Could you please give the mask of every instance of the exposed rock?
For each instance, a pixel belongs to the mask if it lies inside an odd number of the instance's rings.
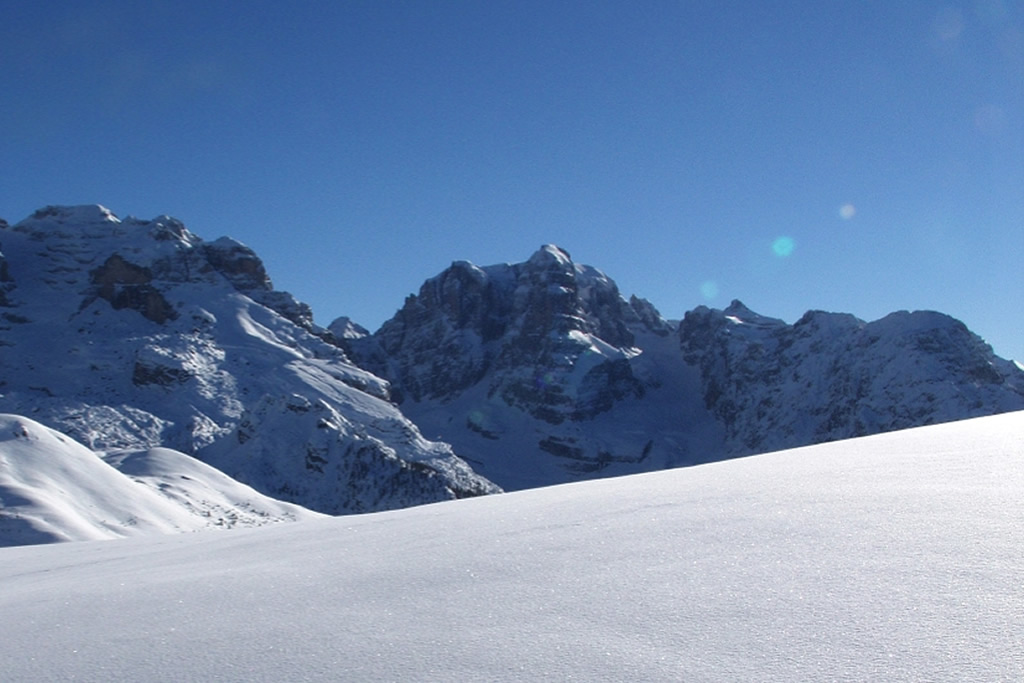
[[[138,266],[127,261],[118,254],[113,254],[100,267],[90,271],[90,281],[97,287],[95,295],[109,302],[117,310],[128,308],[138,312],[148,319],[158,324],[177,318],[177,313],[157,288],[152,285],[153,275],[149,268]]]
[[[811,311],[795,324],[757,314],[736,300],[722,312],[701,306],[687,314],[675,333],[649,303],[634,296],[627,302],[603,272],[573,263],[566,251],[548,244],[521,264],[480,267],[460,261],[429,281],[373,337],[355,336],[348,340],[354,357],[390,380],[404,411],[427,431],[454,444],[482,473],[509,489],[686,464],[1024,408],[1024,371],[1000,358],[956,320],[934,313],[897,313],[870,324],[849,315]]]
[[[346,340],[352,358],[391,381],[393,398],[430,433],[457,442],[457,450],[488,475],[513,488],[622,472],[639,462],[638,455],[652,438],[658,443],[657,456],[642,466],[652,468],[689,461],[687,439],[678,435],[676,426],[634,438],[635,418],[610,414],[619,404],[635,405],[664,380],[654,359],[640,358],[639,337],[662,339],[669,353],[670,328],[648,301],[622,298],[614,282],[594,268],[574,263],[566,251],[547,244],[523,263],[479,267],[461,260],[427,282],[371,337],[352,335]],[[543,464],[557,454],[555,469]],[[331,326],[342,330],[345,320]],[[626,458],[612,453],[632,453]]]
[[[261,260],[249,247],[228,237],[223,237],[202,246],[202,251],[209,265],[228,280],[235,288],[242,292],[272,289],[272,284]]]
[[[477,476],[470,468],[453,456],[449,447],[437,444],[429,456],[416,460],[402,459],[388,443],[360,432],[364,429],[321,400],[311,401],[298,394],[285,397],[266,396],[242,416],[234,442],[224,441],[210,448],[208,457],[224,471],[247,476],[255,487],[279,499],[294,502],[331,514],[354,513],[405,507],[426,501],[468,497],[497,492],[498,488]],[[301,453],[302,459],[273,457],[283,450]],[[254,460],[264,464],[254,480],[249,463]],[[323,479],[335,482],[337,489],[324,488]],[[409,431],[407,436],[418,440],[418,433]]]
[[[401,310],[374,335],[372,341],[352,339],[352,353],[363,363],[391,380],[395,397],[417,401],[447,399],[483,381],[491,395],[500,396],[506,403],[550,423],[591,418],[607,409],[615,400],[643,394],[643,384],[633,376],[628,358],[635,339],[630,325],[664,330],[664,322],[649,304],[635,300],[644,317],[620,296],[614,283],[595,269],[574,264],[566,252],[547,244],[523,264],[479,268],[467,262],[456,262],[440,275],[425,282],[418,295],[409,297]]]

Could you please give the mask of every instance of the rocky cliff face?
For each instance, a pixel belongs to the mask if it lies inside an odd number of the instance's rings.
[[[685,361],[699,368],[705,404],[725,429],[724,452],[732,456],[852,437],[1024,408],[1024,374],[1012,363],[995,357],[990,348],[956,319],[934,312],[897,312],[869,324],[850,315],[810,311],[793,325],[755,314],[737,301],[723,311],[699,308],[687,314],[678,331]]]
[[[481,267],[458,261],[441,274],[426,281],[417,295],[408,297],[403,308],[373,336],[349,336],[348,343],[358,363],[389,379],[401,408],[428,432],[453,442],[481,472],[507,487],[516,488],[693,462],[693,440],[704,438],[707,419],[695,413],[697,396],[672,340],[671,327],[646,300],[623,298],[614,282],[595,268],[574,263],[566,251],[547,244],[522,263]],[[346,321],[331,325],[342,333]],[[653,410],[654,419],[637,415]]]
[[[167,446],[212,461],[233,476],[279,498],[331,512],[383,509],[495,491],[497,487],[477,476],[446,445],[430,442],[390,403],[387,382],[354,365],[340,348],[325,341],[329,333],[314,326],[309,308],[287,293],[274,290],[261,261],[246,246],[227,238],[208,243],[188,231],[178,220],[164,216],[151,220],[119,219],[103,207],[47,207],[14,226],[0,226],[0,343],[4,373],[0,379],[0,412],[27,414],[99,451]],[[296,401],[310,405],[306,411],[296,409]]]
[[[896,313],[870,324],[846,314],[811,312],[792,325],[754,313],[738,302],[723,311],[697,307],[674,330],[647,301],[623,299],[613,281],[595,269],[573,263],[565,251],[547,245],[522,264],[481,267],[460,261],[430,280],[374,335],[348,333],[347,340],[357,360],[390,380],[405,413],[430,433],[449,441],[483,473],[509,489],[688,464],[1024,408],[1024,371],[996,356],[960,322],[935,312]]]
[[[636,377],[628,360],[636,354],[635,333],[667,333],[669,327],[646,301],[623,299],[614,283],[596,269],[574,264],[565,251],[548,244],[523,264],[480,267],[460,261],[422,286],[418,295],[409,297],[403,308],[370,339],[357,340],[353,347],[365,365],[389,376],[397,400],[446,401],[486,379],[489,394],[543,421],[553,424],[591,418],[609,409],[616,400],[644,395],[644,382]]]

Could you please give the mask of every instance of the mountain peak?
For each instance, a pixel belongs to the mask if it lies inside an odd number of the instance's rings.
[[[734,323],[762,326],[767,325],[785,325],[784,321],[759,314],[751,310],[738,299],[734,299],[722,313],[727,319]]]
[[[356,323],[346,316],[343,316],[336,319],[328,326],[328,330],[339,339],[361,339],[370,335],[370,333],[367,329]]]
[[[274,290],[261,260],[249,247],[228,237],[206,242],[188,232],[180,221],[164,216],[148,221],[127,217],[123,221],[101,206],[44,208],[2,235],[4,252],[0,264],[0,331],[4,373],[0,386],[0,413],[30,415],[82,441],[86,448],[107,451],[169,447],[218,465],[222,471],[281,497],[335,511],[374,510],[497,490],[458,459],[449,446],[428,441],[387,399],[388,383],[349,362],[336,340],[312,324],[312,310],[285,292]],[[301,395],[313,409],[287,399],[293,394]],[[320,403],[327,407],[311,418]]]
[[[120,219],[107,208],[98,204],[89,205],[50,205],[36,211],[28,218],[17,225],[21,225],[30,222],[37,222],[46,221],[61,224],[69,223],[76,224],[88,224],[100,222],[120,223]]]
[[[572,261],[568,252],[554,244],[545,244],[536,252],[531,256],[528,262],[532,265],[549,265],[553,263],[562,266],[571,265]]]

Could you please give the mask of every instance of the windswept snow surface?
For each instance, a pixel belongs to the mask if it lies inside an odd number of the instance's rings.
[[[4,623],[0,655],[5,680],[410,680],[1021,680],[1024,676],[1024,502],[1024,413],[1017,412],[694,467],[444,503],[397,511],[218,534],[196,534],[5,549],[0,552],[0,610]]]

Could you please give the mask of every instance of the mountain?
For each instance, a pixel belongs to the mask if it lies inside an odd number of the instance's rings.
[[[898,313],[868,324],[850,315],[810,312],[793,325],[754,313],[737,301],[724,311],[698,307],[676,325],[664,320],[651,304],[635,297],[625,300],[612,280],[595,268],[574,263],[566,251],[548,244],[522,263],[480,267],[460,261],[427,282],[372,336],[341,319],[329,327],[358,363],[391,382],[393,397],[424,432],[448,442],[482,474],[508,490],[689,464],[1024,408],[1024,371],[997,356],[959,321],[934,312]]]
[[[498,488],[478,475],[445,444],[427,440],[389,399],[387,382],[351,363],[326,330],[314,326],[310,309],[287,293],[274,290],[261,261],[249,248],[227,237],[206,243],[174,218],[120,219],[102,206],[48,207],[14,225],[0,224],[0,351],[4,370],[0,380],[0,412],[29,416],[101,453],[169,448],[194,456],[265,494],[331,514],[377,510],[495,492]]]
[[[792,325],[754,313],[736,300],[724,312],[701,307],[686,314],[678,333],[685,361],[700,368],[705,404],[725,430],[725,452],[732,455],[767,451],[1015,410],[1024,409],[1024,372],[1015,364],[994,356],[989,346],[959,321],[934,311],[896,312],[874,322],[865,322],[850,315],[811,311]]]
[[[0,610],[5,622],[0,654],[6,681],[84,680],[133,681],[154,679],[289,681],[503,681],[548,680],[620,681],[1023,680],[1020,634],[1024,630],[1021,501],[1024,479],[1024,413],[1017,412],[651,474],[585,482],[374,514],[239,531],[0,549]]]
[[[0,414],[0,546],[107,539],[161,533],[260,526],[279,522],[315,519],[323,515],[263,495],[190,456],[165,448],[110,453],[101,459],[97,454],[62,434],[27,418]]]
[[[701,402],[698,372],[684,365],[671,327],[648,302],[634,297],[627,301],[612,280],[595,268],[574,263],[566,251],[548,244],[523,263],[480,267],[461,261],[423,284],[418,295],[410,296],[403,307],[373,335],[351,335],[343,341],[356,362],[391,381],[392,395],[425,433],[446,440],[482,474],[509,490],[586,478],[660,469],[698,462],[720,438],[716,424]]]
[[[428,281],[374,334],[345,317],[319,328],[309,307],[275,288],[256,253],[231,238],[205,242],[172,217],[122,219],[96,205],[44,208],[14,226],[0,221],[0,413],[29,418],[82,444],[99,463],[166,494],[176,468],[190,478],[191,457],[238,481],[221,480],[203,470],[209,500],[229,511],[233,483],[240,482],[269,497],[328,514],[368,512],[558,483],[656,470],[1024,408],[1024,370],[999,358],[961,323],[935,312],[900,312],[870,323],[842,314],[810,312],[793,325],[752,312],[737,301],[723,311],[699,307],[677,322],[666,321],[645,299],[623,297],[612,278],[547,244],[524,262],[480,267],[461,260]],[[4,509],[40,510],[61,486],[47,471],[34,474],[30,457],[11,487],[36,479],[53,484],[33,497],[10,493]],[[101,522],[57,516],[78,529]],[[52,538],[81,536],[52,527]]]

